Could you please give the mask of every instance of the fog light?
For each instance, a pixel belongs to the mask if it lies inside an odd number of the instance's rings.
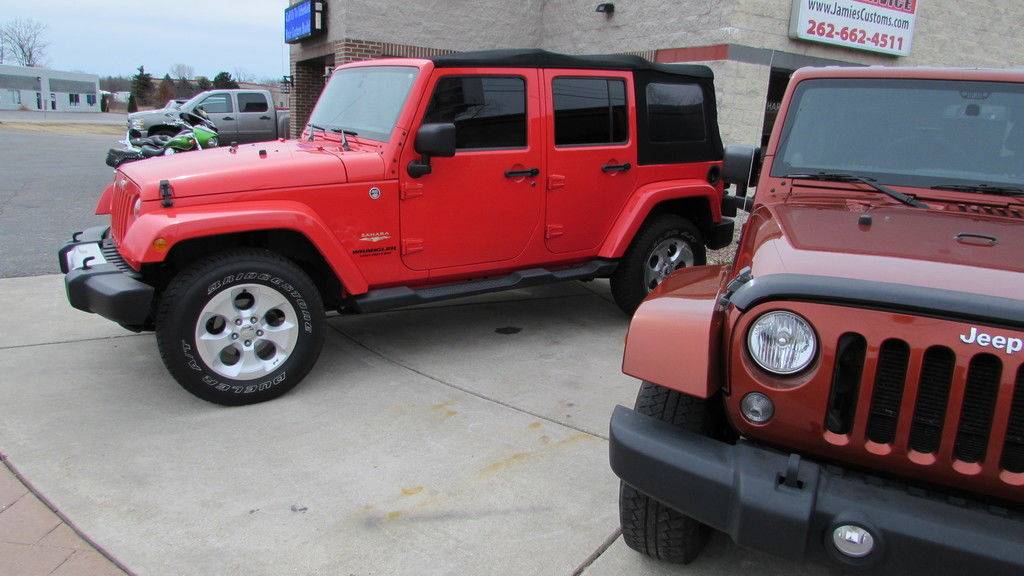
[[[862,558],[871,554],[875,546],[874,538],[869,531],[861,527],[854,525],[842,525],[835,528],[832,535],[834,545],[839,552],[847,557],[856,558]]]
[[[774,414],[774,405],[770,398],[764,394],[759,392],[753,392],[745,395],[741,402],[741,411],[744,417],[751,422],[757,424],[763,424],[772,418]]]

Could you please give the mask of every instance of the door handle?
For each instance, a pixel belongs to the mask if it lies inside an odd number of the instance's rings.
[[[234,119],[235,118],[228,116],[226,116],[222,118],[222,120],[227,121],[233,121]]]
[[[272,118],[266,115],[264,115],[259,118],[262,120],[269,120]]]
[[[510,170],[505,172],[505,177],[510,178],[531,177],[535,177],[539,175],[540,171],[538,168],[529,168],[531,169],[515,170]]]
[[[601,167],[602,171],[606,173],[619,172],[623,172],[627,171],[631,169],[631,163],[625,163],[623,164],[607,164]]]

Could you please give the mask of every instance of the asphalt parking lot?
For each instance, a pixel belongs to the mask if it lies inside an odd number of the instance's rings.
[[[33,483],[88,535],[138,574],[322,574],[385,575],[461,574],[558,575],[798,575],[828,572],[737,549],[721,536],[714,539],[705,555],[688,567],[659,564],[629,550],[618,535],[617,481],[607,465],[607,420],[615,404],[631,404],[639,382],[620,373],[622,343],[628,321],[609,300],[606,282],[566,283],[378,314],[334,317],[320,363],[299,387],[277,401],[230,409],[202,402],[178,387],[161,364],[152,335],[133,335],[104,320],[67,307],[60,276],[53,274],[55,247],[69,231],[97,221],[91,207],[109,175],[101,156],[113,138],[29,139],[35,153],[0,131],[0,162],[9,167],[0,218],[2,276],[0,294],[6,329],[0,330],[0,448]],[[67,157],[47,145],[56,141],[73,150]],[[11,257],[26,246],[35,256]]]
[[[104,164],[107,149],[116,144],[117,136],[101,134],[83,134],[67,135],[56,132],[40,132],[6,129],[0,124],[0,166],[4,167],[0,185],[0,278],[54,273],[59,271],[55,251],[71,232],[102,223],[103,219],[93,214],[99,194],[112,178],[112,170]]]

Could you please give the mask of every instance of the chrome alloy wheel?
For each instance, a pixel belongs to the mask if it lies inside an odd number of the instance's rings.
[[[284,294],[273,288],[258,284],[241,284],[219,292],[208,301],[198,317],[195,329],[195,340],[199,354],[205,365],[221,376],[236,380],[250,380],[267,375],[282,365],[294,350],[299,334],[299,322],[294,308]]]
[[[654,247],[645,262],[644,273],[644,286],[648,292],[658,286],[666,277],[679,268],[690,267],[694,266],[695,257],[691,248],[682,238],[672,237],[663,240]]]

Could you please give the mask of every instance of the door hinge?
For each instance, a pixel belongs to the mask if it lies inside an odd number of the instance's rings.
[[[547,225],[546,229],[545,238],[549,239],[561,236],[565,233],[562,225]]]
[[[548,189],[552,190],[564,187],[566,178],[562,175],[553,174],[548,176]]]
[[[420,197],[423,195],[423,184],[412,182],[406,182],[402,184],[400,192],[400,199],[405,200]]]
[[[424,250],[423,241],[420,239],[404,239],[402,242],[402,254],[405,255],[421,252]]]

